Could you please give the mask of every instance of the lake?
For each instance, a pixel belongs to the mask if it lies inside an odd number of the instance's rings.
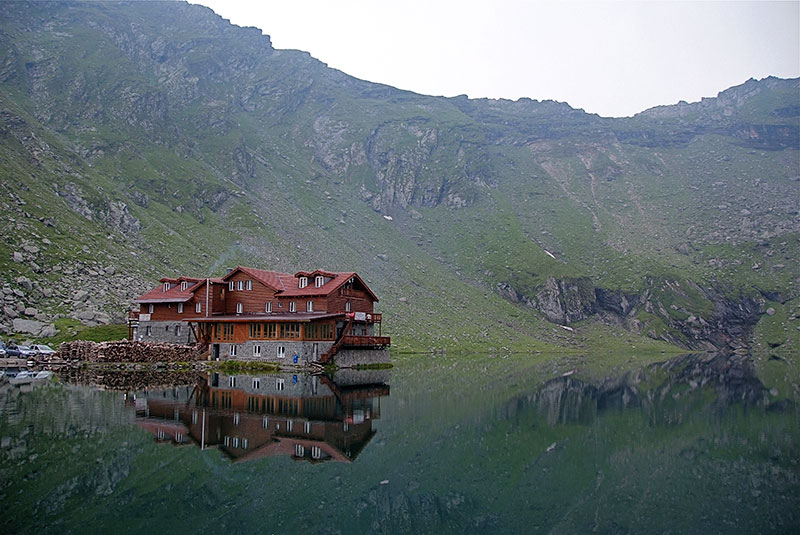
[[[747,358],[706,355],[616,359],[619,364],[600,374],[590,356],[502,355],[396,355],[395,368],[315,377],[294,373],[239,375],[186,372],[120,372],[92,369],[63,374],[59,381],[25,388],[0,385],[0,497],[6,533],[168,532],[301,533],[490,533],[791,533],[800,528],[800,416],[795,401],[768,391],[755,376]]]

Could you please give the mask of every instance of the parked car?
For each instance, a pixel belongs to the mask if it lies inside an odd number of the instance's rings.
[[[56,352],[50,346],[42,344],[38,344],[36,345],[32,345],[30,348],[40,355],[50,355]]]
[[[27,346],[21,345],[9,345],[7,350],[8,356],[12,357],[23,358],[35,356],[37,354],[36,351]]]

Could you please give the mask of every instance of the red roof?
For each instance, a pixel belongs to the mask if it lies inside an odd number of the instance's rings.
[[[207,279],[213,283],[223,283],[222,279],[215,278],[203,279],[188,277],[180,277],[178,278],[164,278],[160,279],[161,284],[152,290],[135,299],[133,303],[142,304],[173,303],[179,303],[189,301],[197,290],[204,286]],[[190,283],[186,290],[181,290],[180,282],[186,282]],[[163,283],[169,283],[173,286],[168,291],[164,291],[163,287]]]
[[[293,275],[285,273],[238,266],[226,275],[222,280],[227,281],[236,273],[241,272],[250,276],[275,290],[279,297],[327,296],[337,290],[352,278],[356,278],[375,302],[380,301],[360,277],[354,272],[332,272],[321,270],[316,270],[312,272],[298,272]],[[314,284],[314,279],[318,274],[331,279],[318,289]],[[299,288],[299,278],[302,276],[308,277],[308,285],[304,288]]]
[[[234,274],[241,272],[250,276],[277,291],[281,291],[285,289],[282,281],[282,277],[291,277],[291,275],[272,271],[269,271],[253,268],[238,266],[222,278],[223,282],[229,280]]]

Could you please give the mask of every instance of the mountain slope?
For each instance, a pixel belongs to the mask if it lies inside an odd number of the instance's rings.
[[[800,226],[800,124],[798,80],[753,80],[700,103],[655,108],[629,119],[604,119],[556,102],[475,100],[424,96],[354,79],[300,52],[276,50],[257,29],[234,27],[206,8],[176,2],[86,3],[4,3],[0,5],[0,153],[3,159],[3,239],[0,263],[5,281],[4,330],[9,331],[20,302],[40,308],[40,320],[61,313],[99,322],[120,314],[131,298],[165,274],[217,275],[238,262],[288,271],[318,267],[358,270],[378,293],[392,333],[400,345],[540,348],[597,343],[622,329],[689,347],[741,347],[771,302],[796,307]],[[577,324],[577,335],[552,324]],[[780,345],[798,347],[789,335]],[[88,298],[74,293],[92,288]]]

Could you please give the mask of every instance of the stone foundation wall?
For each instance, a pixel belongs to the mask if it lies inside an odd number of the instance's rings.
[[[187,323],[180,321],[141,321],[138,326],[135,335],[135,340],[142,342],[166,342],[176,344],[190,344],[195,342],[195,338],[190,327]],[[176,335],[176,327],[179,329]]]
[[[352,367],[358,365],[363,365],[383,363],[390,363],[390,352],[386,349],[342,349],[332,358],[336,365],[342,368]]]
[[[219,344],[220,348],[219,356],[220,360],[272,362],[280,364],[294,364],[294,356],[297,355],[298,359],[297,364],[307,364],[318,359],[329,350],[334,343],[330,341],[313,342],[309,341],[262,341],[249,341],[237,344],[223,343]],[[284,347],[284,358],[278,358],[278,347]],[[259,357],[254,352],[254,346],[259,346],[261,350]],[[237,347],[235,356],[231,355],[231,346]],[[314,353],[314,344],[317,344],[316,359]]]

